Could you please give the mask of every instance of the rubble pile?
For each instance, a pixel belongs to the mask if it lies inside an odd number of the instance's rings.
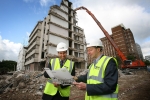
[[[7,93],[9,91],[19,91],[23,93],[27,93],[25,92],[31,93],[35,93],[35,95],[42,95],[43,90],[46,84],[47,80],[43,75],[44,72],[39,71],[31,72],[17,71],[12,74],[14,75],[6,75],[0,76],[0,88],[1,93],[4,92],[2,93]],[[86,74],[87,70],[82,69],[78,69],[77,71],[76,69],[76,76],[77,76],[81,75]]]
[[[78,76],[83,75],[87,73],[88,71],[88,69],[77,69],[75,70],[76,76]]]
[[[19,91],[23,93],[29,92],[30,93],[35,93],[35,95],[42,95],[42,91],[44,87],[46,82],[46,78],[43,77],[45,76],[41,76],[41,78],[39,75],[41,75],[44,73],[42,72],[29,72],[18,71],[14,72],[12,76],[9,75],[5,76],[7,75],[3,76],[0,76],[0,89],[1,89],[0,91],[4,93],[6,93],[10,91],[12,92],[15,91]],[[39,76],[38,78],[37,76],[38,76]]]
[[[0,92],[7,93],[9,91],[19,91],[23,93],[27,93],[25,92],[31,93],[35,93],[35,95],[42,95],[42,92],[45,86],[47,80],[43,75],[44,72],[39,71],[29,72],[21,71],[17,71],[12,74],[14,75],[6,75],[0,76]],[[86,74],[88,71],[88,69],[76,69],[76,76],[78,76]],[[121,73],[121,72],[122,71],[119,71],[121,76],[125,74]]]
[[[38,71],[40,72],[27,72],[21,71],[17,72],[17,71],[12,74],[14,75],[1,75],[0,78],[0,100],[41,100],[42,94],[47,80],[43,75],[44,72]],[[140,70],[142,69],[137,70],[129,69],[124,70],[118,70],[119,74],[119,81],[118,79],[119,85],[119,100],[144,100],[142,99],[137,99],[137,94],[142,96],[139,97],[143,97],[144,96],[148,98],[149,95],[146,95],[145,93],[146,89],[150,89],[148,87],[150,83],[150,78],[149,80],[150,74],[150,72],[146,71],[148,70]],[[74,86],[72,84],[71,89],[71,91],[70,100],[84,100],[85,91],[81,90],[79,90]],[[86,74],[88,70],[82,69],[76,69],[76,76],[78,76]],[[141,93],[143,89],[143,93],[141,95]],[[133,99],[130,98],[132,97]],[[149,91],[148,93],[150,93]],[[146,100],[148,100],[147,98]]]

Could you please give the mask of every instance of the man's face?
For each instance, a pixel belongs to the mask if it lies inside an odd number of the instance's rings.
[[[100,52],[100,48],[90,47],[88,47],[87,50],[88,55],[92,58],[97,58],[99,56]]]
[[[67,51],[60,51],[59,50],[58,55],[61,60],[65,60],[67,55]]]

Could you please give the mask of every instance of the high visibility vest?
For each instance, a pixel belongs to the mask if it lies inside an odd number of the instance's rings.
[[[46,84],[44,91],[44,93],[48,95],[52,95],[52,96],[56,94],[58,90],[60,94],[62,97],[69,97],[70,95],[70,86],[67,87],[62,89],[59,85],[59,87],[55,87],[53,84],[51,79],[49,78]],[[51,59],[51,63],[50,61],[51,65],[52,70],[57,70],[61,68],[60,66],[60,62],[59,58],[54,58],[56,59]],[[71,60],[66,60],[65,65],[64,63],[63,67],[66,67],[69,72],[71,73],[73,68],[74,62],[70,61]]]
[[[87,76],[87,84],[95,84],[104,83],[105,71],[107,65],[109,61],[112,57],[104,56],[101,58],[100,59],[96,65],[94,67],[94,64],[92,63],[89,68],[89,72]],[[118,100],[118,85],[117,83],[116,91],[113,93],[105,95],[101,95],[89,96],[87,95],[87,91],[85,95],[85,100]],[[118,65],[116,59],[115,61],[118,67]]]

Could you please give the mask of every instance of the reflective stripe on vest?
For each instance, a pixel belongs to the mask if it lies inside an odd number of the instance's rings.
[[[104,75],[105,69],[109,61],[112,57],[104,56],[98,61],[98,62],[94,67],[94,64],[91,64],[89,68],[89,72],[87,76],[87,84],[92,84],[103,83],[104,81]],[[99,99],[106,100],[117,100],[118,94],[118,86],[117,84],[116,91],[114,93],[105,95],[88,96],[87,97],[87,92],[86,94],[86,98],[85,96],[86,100],[101,100]],[[116,63],[117,65],[117,62]]]
[[[58,90],[59,92],[62,97],[69,97],[70,93],[70,86],[67,87],[62,89],[61,89],[60,85],[58,88],[56,87],[52,84],[52,80],[50,79],[48,79],[48,80],[45,87],[44,92],[46,94],[51,95],[55,95],[57,92]],[[52,70],[55,70],[60,69],[60,63],[59,58],[54,58],[56,59],[51,59],[51,62],[50,60]],[[71,73],[73,68],[74,62],[70,61],[71,60],[66,60],[65,65],[64,63],[63,67],[66,67],[69,72]]]

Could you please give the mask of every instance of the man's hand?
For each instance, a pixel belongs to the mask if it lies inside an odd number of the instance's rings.
[[[55,87],[59,87],[61,85],[56,83],[57,82],[53,82],[53,84]]]
[[[74,84],[78,89],[83,90],[87,89],[86,88],[86,83],[81,82],[77,83],[79,82],[73,82],[73,86]]]

